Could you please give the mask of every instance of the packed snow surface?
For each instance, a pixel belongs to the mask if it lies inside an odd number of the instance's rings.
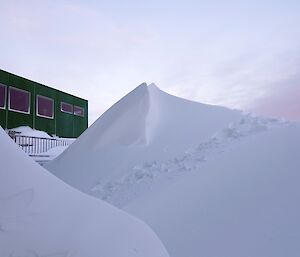
[[[57,146],[52,148],[45,152],[43,152],[39,154],[30,154],[31,157],[38,163],[42,166],[44,166],[44,165],[58,156],[70,146],[68,145],[64,146]]]
[[[9,130],[9,131],[14,132],[22,136],[36,137],[45,138],[53,138],[50,135],[43,131],[32,129],[31,127],[27,126],[21,126],[16,128],[10,129]]]
[[[105,200],[141,218],[152,227],[164,244],[172,257],[197,257],[201,256],[218,257],[267,257],[298,256],[300,251],[300,186],[300,126],[296,124],[269,118],[263,118],[220,107],[201,104],[174,97],[160,90],[154,85],[142,84],[114,105],[105,113],[73,144],[60,156],[48,165],[48,169],[68,183],[87,193]]]
[[[300,161],[299,157],[300,147],[300,129],[295,127],[287,128],[276,128],[266,133],[262,133],[234,147],[229,151],[219,155],[212,161],[208,161],[198,168],[194,167],[182,177],[170,181],[167,186],[156,186],[152,193],[141,196],[123,208],[147,222],[159,236],[172,256],[176,256],[251,257],[266,257],[299,256],[300,248],[300,205]],[[197,161],[193,160],[191,165],[197,165]],[[186,163],[191,163],[188,159]]]
[[[216,132],[231,122],[237,121],[241,116],[240,112],[219,107],[206,105],[181,99],[170,95],[162,91],[153,84],[148,86],[144,83],[131,92],[108,110],[65,151],[57,158],[45,166],[53,173],[71,185],[87,193],[99,183],[109,183],[126,175],[138,164],[142,164],[146,162],[163,161],[176,157],[183,150],[209,138],[211,134]]]
[[[158,256],[167,257],[168,255],[162,244],[153,232],[142,222],[120,210],[102,201],[95,199],[72,188],[49,173],[27,156],[8,136],[4,131],[0,128],[0,208],[0,256],[7,257],[95,257],[103,256],[108,257]]]

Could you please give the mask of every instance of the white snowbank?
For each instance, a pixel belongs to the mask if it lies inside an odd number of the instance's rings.
[[[49,138],[53,138],[50,135],[43,131],[36,130],[31,128],[32,127],[26,126],[21,126],[16,128],[10,129],[9,130],[9,131],[13,131],[18,133],[19,135],[32,137]]]
[[[4,131],[0,128],[0,161],[1,165],[0,172],[0,256],[14,256],[30,257],[34,256],[73,257],[87,257],[112,256],[117,257],[132,256],[168,256],[161,242],[145,224],[118,209],[84,194],[74,189],[47,172],[27,156],[7,135]]]
[[[68,145],[66,146],[60,146],[54,147],[45,152],[43,152],[39,154],[30,154],[31,158],[32,158],[38,163],[42,166],[45,166],[45,164],[54,159],[67,149],[70,146]]]
[[[300,251],[300,204],[300,161],[299,157],[300,149],[300,127],[283,127],[274,129],[250,138],[241,144],[235,146],[229,151],[219,155],[212,161],[208,161],[198,168],[162,186],[156,186],[151,193],[143,194],[129,205],[125,209],[148,223],[158,235],[168,250],[171,256],[176,257],[189,256],[193,257],[204,256],[217,257],[221,256],[256,257],[267,257],[298,256]]]
[[[90,191],[100,182],[105,183],[114,181],[123,177],[138,164],[142,165],[144,162],[163,161],[175,157],[184,150],[206,139],[229,123],[238,120],[242,113],[224,108],[196,103],[172,96],[162,91],[153,84],[148,86],[144,83],[131,92],[109,109],[65,151],[57,158],[45,166],[49,170],[66,182],[85,192],[94,193]]]
[[[142,196],[148,193],[152,194],[158,188],[168,186],[172,180],[177,180],[179,176],[183,176],[195,170],[200,170],[206,162],[213,162],[217,156],[227,151],[239,144],[244,143],[250,138],[274,128],[286,126],[289,126],[289,123],[267,118],[261,118],[249,115],[243,115],[241,119],[234,123],[231,123],[227,126],[207,139],[188,149],[182,149],[182,153],[165,161],[153,161],[135,165],[131,170],[128,170],[124,176],[108,182],[99,181],[97,185],[92,188],[92,194],[113,204],[122,208],[137,198]]]
[[[299,126],[272,119],[255,117],[219,107],[200,104],[168,95],[153,85],[148,86],[143,84],[123,98],[98,119],[74,144],[48,166],[50,170],[67,182],[83,191],[96,196],[124,209],[146,221],[155,231],[163,242],[172,257],[197,257],[201,256],[220,257],[267,257],[298,256],[300,251],[300,209],[299,205],[300,195],[300,130]]]

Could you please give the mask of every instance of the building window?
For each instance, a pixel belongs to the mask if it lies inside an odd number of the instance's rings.
[[[73,114],[73,105],[68,103],[62,102],[61,103],[61,111],[67,113]]]
[[[54,117],[54,100],[50,98],[43,96],[37,95],[37,116],[46,118],[53,119]]]
[[[6,105],[6,86],[2,84],[0,84],[0,109],[5,109]]]
[[[9,87],[9,110],[22,113],[29,114],[30,112],[30,92],[12,87]]]
[[[84,109],[83,108],[78,106],[74,106],[74,115],[84,117]]]

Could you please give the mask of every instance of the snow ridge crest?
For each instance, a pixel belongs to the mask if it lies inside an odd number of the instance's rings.
[[[156,110],[151,110],[153,106],[159,102],[155,100],[160,91],[159,88],[152,84],[148,86],[145,82],[141,84],[121,99],[105,112],[89,129],[89,133],[84,133],[82,136],[85,140],[77,140],[82,142],[86,141],[87,145],[97,148],[103,148],[109,145],[111,146],[116,144],[125,146],[134,145],[147,145],[151,131],[148,131],[154,128],[154,121],[158,113],[158,105],[154,109]],[[92,138],[88,135],[93,135],[93,138]]]

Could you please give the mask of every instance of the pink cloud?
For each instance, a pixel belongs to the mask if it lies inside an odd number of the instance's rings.
[[[284,118],[288,120],[293,120],[300,121],[300,81],[294,81],[293,85],[287,87],[283,87],[274,92],[270,95],[258,101],[253,109],[253,111],[259,114],[269,116]]]

